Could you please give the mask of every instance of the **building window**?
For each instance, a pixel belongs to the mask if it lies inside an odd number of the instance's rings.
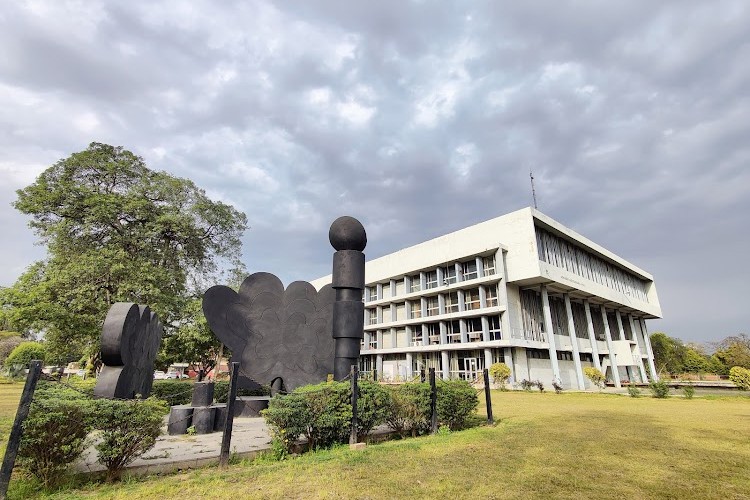
[[[492,362],[495,363],[505,363],[505,360],[504,349],[493,349],[491,350],[492,356]]]
[[[410,292],[417,292],[421,290],[421,287],[420,274],[417,274],[410,277]]]
[[[485,287],[486,295],[486,307],[495,307],[498,305],[498,301],[497,286],[495,285],[489,285]]]
[[[448,330],[447,339],[448,343],[461,343],[460,326],[460,321],[455,320],[453,321],[447,322],[447,326]]]
[[[474,342],[483,341],[482,337],[483,331],[481,318],[470,318],[466,320],[467,330],[467,338],[469,342]]]
[[[590,353],[579,353],[580,360],[584,362],[592,362],[593,364],[593,355]]]
[[[442,285],[449,285],[457,282],[456,269],[454,265],[448,265],[443,268],[443,281]]]
[[[383,323],[387,323],[392,321],[391,311],[391,307],[389,306],[384,306],[382,309],[382,321]]]
[[[382,344],[381,348],[387,349],[388,348],[392,348],[393,346],[393,337],[390,330],[386,330],[382,332]]]
[[[377,338],[377,334],[376,332],[372,332],[370,336],[369,347],[371,349],[377,349],[378,347]]]
[[[493,341],[494,340],[502,340],[501,327],[501,323],[500,316],[488,316],[489,328],[489,340]]]
[[[430,345],[439,344],[440,342],[440,329],[438,323],[431,323],[426,325],[427,327],[428,340]]]
[[[410,342],[410,346],[421,346],[423,341],[422,332],[422,327],[418,325],[414,327],[411,327]]]
[[[410,301],[409,304],[410,318],[412,319],[416,319],[421,317],[421,301],[417,300],[415,301]]]
[[[458,292],[452,292],[445,294],[445,305],[446,313],[454,313],[459,311],[458,296]]]
[[[528,359],[550,359],[549,351],[541,349],[526,349]]]
[[[429,271],[425,273],[425,289],[430,289],[435,288],[438,286],[437,279],[437,271]]]
[[[378,297],[377,296],[377,289],[376,285],[371,287],[367,287],[367,300],[370,301],[376,301]]]
[[[473,259],[470,261],[462,263],[462,270],[463,280],[469,280],[474,279],[478,277],[478,273],[477,268],[476,261],[477,260]]]
[[[439,302],[438,297],[430,297],[426,299],[427,305],[427,316],[435,316],[439,314]]]
[[[389,298],[393,296],[391,292],[390,282],[382,285],[382,298]]]
[[[375,309],[368,309],[368,325],[372,325],[377,324],[377,310]]]
[[[571,352],[563,351],[557,351],[557,359],[563,361],[572,361],[573,359],[573,355]]]
[[[495,256],[491,255],[483,258],[483,266],[484,276],[496,275],[496,269]]]
[[[479,290],[480,289],[476,288],[474,289],[469,289],[464,292],[465,306],[465,310],[473,310],[481,308]]]

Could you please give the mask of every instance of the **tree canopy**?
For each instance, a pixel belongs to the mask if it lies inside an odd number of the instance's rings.
[[[118,301],[129,301],[149,305],[162,319],[166,327],[178,328],[184,315],[190,314],[185,307],[201,288],[205,280],[215,277],[222,266],[240,266],[241,236],[246,227],[246,216],[229,205],[209,199],[192,181],[148,169],[142,158],[120,147],[92,142],[87,149],[59,161],[42,173],[34,183],[18,191],[14,207],[32,218],[30,224],[47,248],[47,258],[31,265],[12,287],[0,291],[4,320],[20,331],[43,331],[48,345],[48,359],[77,359],[83,351],[96,349],[104,317],[111,304]]]

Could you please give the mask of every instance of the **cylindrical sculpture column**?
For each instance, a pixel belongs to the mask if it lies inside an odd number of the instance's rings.
[[[365,256],[362,252],[366,246],[367,240],[364,228],[358,220],[346,215],[335,220],[329,229],[329,241],[336,250],[333,257],[332,286],[336,293],[333,311],[332,326],[332,335],[335,341],[334,380],[342,380],[349,374],[351,365],[357,365],[360,352],[360,342],[363,337],[364,327],[364,305],[362,301],[362,294],[364,287]]]

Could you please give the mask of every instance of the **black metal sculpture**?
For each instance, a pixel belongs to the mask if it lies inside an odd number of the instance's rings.
[[[364,305],[362,301],[362,294],[364,287],[365,256],[362,252],[366,246],[367,240],[365,229],[357,219],[347,216],[343,216],[334,221],[329,230],[329,241],[336,250],[333,259],[332,286],[336,293],[336,299],[334,304],[332,334],[335,340],[334,380],[342,380],[349,374],[351,365],[357,365],[360,352],[360,342],[363,336],[364,320]]]
[[[149,396],[153,381],[154,362],[161,340],[163,328],[157,314],[152,312],[148,306],[120,302],[112,305],[106,317],[102,330],[101,349],[103,366],[97,380],[94,390],[94,397],[132,399],[139,395],[144,398]]]
[[[334,292],[329,285],[318,291],[308,282],[294,281],[285,291],[281,281],[273,274],[262,272],[248,276],[243,282],[238,293],[226,286],[215,286],[206,291],[203,300],[203,310],[210,327],[216,336],[233,351],[232,360],[239,362],[243,374],[256,382],[270,384],[281,382],[286,390],[291,390],[301,385],[323,381],[332,370],[333,350],[333,340],[330,335]]]

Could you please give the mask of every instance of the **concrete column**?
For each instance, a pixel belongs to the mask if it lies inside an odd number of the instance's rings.
[[[422,336],[422,345],[424,346],[429,345],[429,341],[428,328],[426,324],[422,324],[422,325],[418,327],[421,328]]]
[[[437,287],[441,287],[444,286],[444,277],[445,279],[444,271],[443,267],[438,267],[436,271],[437,277]]]
[[[426,319],[427,315],[427,300],[424,296],[419,299],[420,301],[421,317]]]
[[[456,277],[456,281],[459,282],[464,281],[463,276],[463,269],[462,264],[458,263],[455,263],[454,266]]]
[[[376,333],[377,348],[380,349],[386,348],[383,344],[383,339],[382,330],[377,330]]]
[[[441,292],[438,296],[439,314],[446,314],[446,311],[445,300],[444,296]]]
[[[589,338],[591,345],[592,351],[592,355],[594,366],[597,370],[602,371],[602,368],[599,356],[598,346],[593,326],[589,301],[586,298],[584,301],[584,307],[587,323],[587,329]]]
[[[465,294],[464,290],[458,290],[457,292],[458,304],[458,308],[459,312],[462,312],[466,310],[465,303]]]
[[[504,361],[507,366],[511,369],[511,374],[509,382],[513,383],[517,381],[515,365],[513,358],[513,348],[507,346],[504,350]]]
[[[407,380],[410,380],[413,376],[413,362],[412,353],[406,353],[407,375]]]
[[[546,285],[541,285],[541,291],[543,307],[543,313],[545,325],[545,330],[549,347],[550,360],[554,378],[557,382],[561,380],[555,340],[552,325],[551,315],[548,294]]]
[[[421,271],[420,274],[420,291],[421,291],[425,290],[426,286],[426,275],[424,271]]]
[[[491,349],[489,348],[485,348],[484,350],[485,368],[488,369],[492,364],[492,356]]]
[[[461,319],[459,320],[460,330],[460,335],[461,343],[468,343],[466,319]]]
[[[382,380],[383,378],[383,355],[381,354],[377,354],[376,357],[376,368],[378,380]]]
[[[379,283],[377,284],[376,285],[377,299],[379,300],[383,298],[383,288],[382,283]]]
[[[619,340],[627,340],[625,334],[624,327],[619,310],[615,310],[614,312],[618,329]],[[625,365],[626,371],[628,376],[628,380],[633,381],[633,376],[632,378],[631,372],[628,368],[628,365]],[[632,353],[632,348],[630,352]]]
[[[477,277],[479,278],[484,277],[483,258],[481,257],[476,257],[475,259],[477,271]]]
[[[629,322],[631,331],[636,344],[637,357],[636,357],[641,378],[641,382],[645,383],[648,381],[644,364],[640,348],[640,343],[638,339],[638,334],[635,329],[634,320],[631,314],[627,314],[627,318]]]
[[[649,366],[653,380],[654,381],[659,381],[659,376],[656,370],[652,348],[648,332],[645,321],[642,317],[640,320],[641,324],[641,328],[643,335],[645,346],[647,351]]]
[[[478,287],[479,291],[480,308],[486,308],[487,306],[487,298],[486,289],[484,285]]]
[[[481,317],[482,329],[482,340],[486,342],[490,341],[489,326],[489,321],[486,315]]]
[[[442,373],[442,378],[446,380],[450,378],[450,368],[449,355],[448,351],[441,351]]]
[[[382,306],[378,305],[380,306],[376,306],[376,323],[379,324],[383,322],[383,310]]]
[[[602,304],[601,309],[602,319],[604,324],[606,341],[609,354],[610,365],[616,389],[617,388],[621,388],[621,384],[618,366],[616,362],[616,357],[610,331],[605,307]]]
[[[365,331],[363,333],[363,349],[369,349],[370,342],[371,336],[371,332]]]
[[[391,298],[395,296],[396,294],[396,281],[395,279],[391,279],[389,283],[390,295],[388,298]]]
[[[391,338],[391,344],[393,344],[389,347],[396,348],[397,346],[397,332],[396,328],[390,328]]]
[[[585,390],[585,384],[581,364],[577,336],[575,330],[575,324],[573,319],[571,303],[570,302],[569,294],[565,293],[564,296],[564,300],[568,323],[569,336],[570,336],[576,374],[577,381],[579,390]]]
[[[447,328],[446,323],[445,321],[441,321],[439,322],[440,338],[440,344],[447,344]]]
[[[390,321],[395,322],[393,321],[397,321],[397,306],[395,303],[391,303],[390,308],[391,316]]]

